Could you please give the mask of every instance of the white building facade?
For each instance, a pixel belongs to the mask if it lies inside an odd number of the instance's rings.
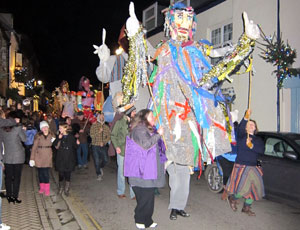
[[[247,11],[249,19],[260,25],[266,35],[272,35],[277,32],[277,0],[235,0],[211,1],[203,0],[208,4],[201,10],[196,8],[197,16],[197,31],[194,40],[205,39],[212,42],[217,48],[229,42],[236,43],[243,32],[243,27],[242,12]],[[257,46],[263,47],[257,43],[256,48],[253,54],[253,63],[255,71],[252,82],[252,94],[251,101],[252,119],[256,120],[261,131],[277,131],[277,82],[275,74],[271,73],[277,68],[266,62],[259,56],[262,52]],[[280,92],[280,131],[287,131],[300,132],[300,77],[294,77],[285,82],[285,87]],[[280,13],[280,25],[283,41],[287,41],[293,49],[300,52],[300,44],[299,33],[297,29],[300,22],[300,17],[297,15],[300,8],[300,0],[281,0]],[[239,120],[243,116],[248,104],[249,74],[238,75],[232,76],[234,80],[232,84],[225,83],[223,87],[228,87],[233,86],[236,94],[236,98],[232,106],[232,110],[238,109],[239,113]],[[148,39],[154,47],[161,41],[165,39],[162,31],[154,34],[150,30]],[[300,60],[298,57],[292,67],[300,67]],[[193,5],[193,0],[185,0],[184,3]],[[263,42],[261,38],[257,41]],[[194,0],[199,3],[200,0]],[[215,4],[209,4],[210,1]],[[212,60],[213,64],[216,61]]]

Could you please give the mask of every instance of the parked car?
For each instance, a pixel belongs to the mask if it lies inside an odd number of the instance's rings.
[[[259,132],[257,135],[261,137],[265,144],[265,151],[263,155],[259,156],[258,164],[262,165],[263,171],[263,179],[267,198],[270,197],[277,197],[281,199],[288,200],[299,203],[300,205],[300,182],[299,178],[300,174],[300,134],[294,133],[272,132]],[[215,163],[206,168],[205,176],[207,180],[209,189],[213,192],[217,193],[223,191],[223,182],[223,176],[222,161]],[[228,174],[224,176],[228,179]]]

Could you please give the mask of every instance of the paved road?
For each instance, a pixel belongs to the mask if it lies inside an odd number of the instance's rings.
[[[38,188],[36,176],[36,171],[32,169],[27,165],[24,165],[23,168],[20,189],[19,197],[23,202],[19,204],[8,203],[6,199],[2,199],[2,221],[11,227],[12,230],[30,230],[41,229],[48,230],[52,229],[48,221],[46,213],[44,209],[43,201],[42,196],[38,194]],[[3,179],[3,185],[4,183],[4,177]]]
[[[266,200],[259,201],[254,203],[253,209],[256,213],[257,217],[250,217],[240,212],[242,205],[242,201],[239,207],[239,211],[235,213],[231,210],[226,201],[222,201],[219,194],[214,194],[209,191],[203,176],[200,180],[196,180],[196,176],[192,176],[191,183],[190,195],[186,211],[190,213],[192,217],[186,218],[179,217],[176,221],[169,220],[169,210],[167,209],[169,198],[169,187],[167,186],[160,190],[160,195],[156,197],[155,204],[155,209],[153,218],[158,224],[157,230],[180,230],[184,229],[195,230],[203,229],[210,230],[216,230],[220,229],[225,230],[247,230],[300,230],[300,210],[286,205]],[[133,214],[136,203],[136,201],[128,199],[130,191],[126,190],[127,198],[123,200],[118,198],[116,192],[116,164],[113,159],[104,170],[104,179],[100,182],[96,180],[94,167],[92,160],[89,164],[89,169],[77,171],[72,174],[71,196],[75,199],[78,200],[97,222],[98,229],[109,230],[127,230],[136,229],[134,223]]]

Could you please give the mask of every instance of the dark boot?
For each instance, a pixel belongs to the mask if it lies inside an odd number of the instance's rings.
[[[68,196],[69,196],[70,184],[70,182],[68,181],[66,181],[64,192],[65,195]]]
[[[237,211],[237,200],[235,200],[233,195],[227,197],[229,198],[227,199],[231,208],[234,212]]]
[[[244,206],[241,211],[244,213],[248,214],[248,216],[256,216],[255,212],[251,211],[251,206],[249,205],[244,204]]]
[[[176,209],[172,209],[170,215],[170,220],[176,220],[177,218],[177,210]]]
[[[62,195],[62,194],[64,190],[64,181],[60,181],[59,184],[58,191],[58,195]]]

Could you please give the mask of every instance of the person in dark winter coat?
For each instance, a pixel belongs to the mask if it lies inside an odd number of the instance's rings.
[[[158,225],[153,222],[152,218],[154,207],[155,188],[163,187],[165,183],[165,175],[164,164],[167,159],[165,155],[165,147],[163,142],[161,139],[161,135],[163,135],[163,130],[161,126],[156,133],[154,126],[155,123],[152,111],[148,109],[145,109],[138,112],[133,119],[130,125],[130,134],[126,140],[124,166],[124,176],[129,177],[129,182],[133,189],[136,197],[137,205],[135,209],[135,215],[134,217],[137,229],[154,228]]]
[[[16,125],[16,122],[12,119],[5,119],[5,114],[3,110],[0,110],[0,128],[8,126],[12,126]],[[4,151],[2,139],[1,134],[0,137],[0,189],[2,186],[2,172],[4,168],[4,165],[2,161],[3,159],[3,154],[5,153]],[[2,199],[0,195],[0,229],[10,229],[10,226],[6,225],[7,224],[2,223]]]
[[[56,159],[55,165],[57,170],[59,174],[59,194],[62,194],[63,190],[65,194],[67,197],[69,194],[70,187],[71,173],[75,168],[76,164],[76,154],[77,148],[80,143],[79,140],[76,141],[75,137],[71,134],[67,132],[69,126],[65,123],[61,123],[59,126],[59,134],[57,139],[53,142],[53,146],[57,149]],[[64,181],[66,182],[64,186]]]
[[[22,201],[18,199],[20,185],[21,179],[22,168],[25,161],[25,150],[22,143],[26,141],[26,135],[25,131],[26,127],[22,127],[20,123],[20,118],[18,118],[14,112],[10,112],[8,115],[9,118],[14,118],[17,123],[17,126],[10,127],[6,127],[0,131],[2,138],[4,146],[5,152],[3,159],[5,166],[5,177],[6,195],[8,202],[21,203]]]

